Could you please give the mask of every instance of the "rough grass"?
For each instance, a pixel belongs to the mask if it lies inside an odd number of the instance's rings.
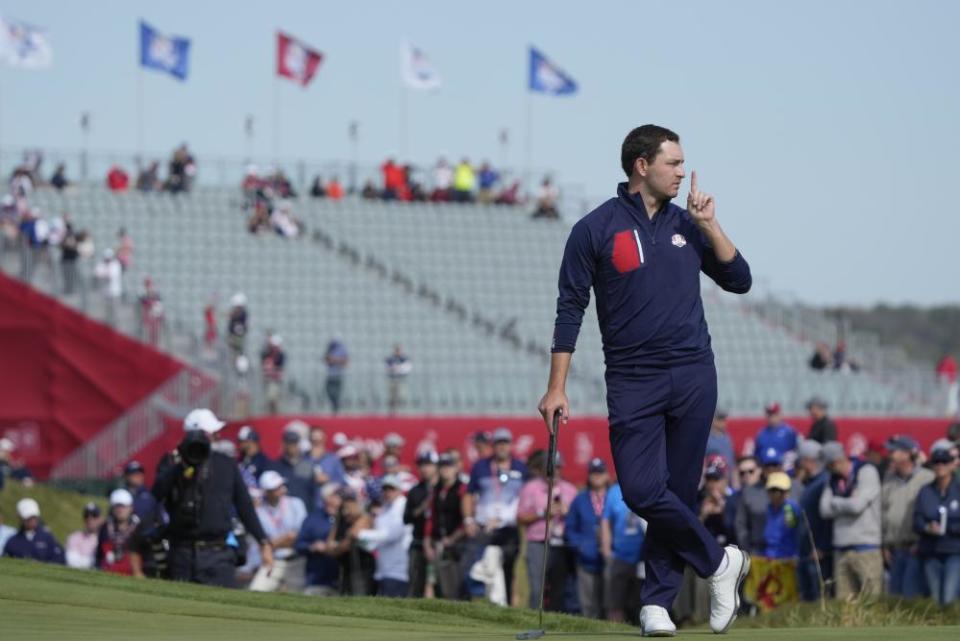
[[[742,627],[756,627],[760,628],[781,627],[799,628],[806,627],[857,628],[876,626],[881,627],[909,626],[914,627],[960,625],[960,601],[943,608],[930,599],[899,599],[886,597],[879,599],[852,599],[841,601],[827,601],[825,609],[819,604],[797,604],[781,608],[751,619],[745,619],[737,624]]]

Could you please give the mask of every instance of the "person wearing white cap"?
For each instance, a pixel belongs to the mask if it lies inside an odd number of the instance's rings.
[[[40,521],[40,507],[36,500],[29,498],[19,500],[16,507],[20,522],[20,528],[6,543],[3,550],[3,556],[57,564],[65,565],[65,556],[63,548],[53,535]]]
[[[259,521],[241,471],[234,459],[211,449],[211,437],[224,425],[210,410],[195,410],[188,415],[183,439],[177,448],[180,460],[160,472],[152,490],[155,498],[164,505],[170,518],[167,535],[171,545],[167,561],[171,579],[225,587],[236,587],[235,565],[239,548],[234,533],[233,517],[237,517],[249,533],[259,544],[264,567],[268,570],[273,566],[272,547]]]
[[[269,470],[262,473],[259,479],[259,485],[264,494],[264,501],[255,509],[261,524],[274,549],[275,563],[272,571],[268,568],[260,568],[254,576],[249,587],[251,591],[268,592],[284,591],[289,592],[302,592],[305,582],[305,559],[297,553],[294,546],[301,527],[307,516],[307,510],[302,500],[294,496],[287,496],[286,483],[281,474],[273,470]]]
[[[110,509],[108,517],[100,529],[96,557],[96,565],[100,570],[110,573],[143,577],[143,553],[145,549],[145,543],[138,533],[139,520],[133,512],[133,496],[128,490],[120,488],[113,491],[109,496]]]
[[[371,551],[376,551],[376,569],[374,577],[378,585],[378,596],[402,598],[409,596],[409,563],[408,552],[412,539],[412,526],[404,524],[404,513],[406,505],[406,498],[400,488],[400,480],[394,475],[386,475],[381,481],[383,495],[383,505],[374,520],[374,528],[359,531],[358,539],[361,545]]]

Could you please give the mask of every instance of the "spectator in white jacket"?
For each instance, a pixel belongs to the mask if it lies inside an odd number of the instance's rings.
[[[378,595],[382,596],[403,598],[408,596],[409,588],[408,561],[408,552],[412,537],[412,526],[405,525],[403,518],[407,499],[402,493],[400,480],[396,475],[388,474],[381,480],[383,504],[374,521],[374,529],[362,530],[358,537],[361,544],[370,551],[376,550],[376,568],[374,577],[378,584]]]

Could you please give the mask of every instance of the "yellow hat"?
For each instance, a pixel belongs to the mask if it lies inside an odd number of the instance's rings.
[[[781,490],[787,493],[791,488],[791,479],[785,472],[774,472],[768,476],[765,486],[767,490],[774,489]]]

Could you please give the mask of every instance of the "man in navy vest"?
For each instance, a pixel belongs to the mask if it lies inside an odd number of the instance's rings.
[[[65,564],[65,556],[63,548],[53,535],[40,521],[40,509],[38,504],[33,498],[23,498],[16,504],[17,512],[20,519],[20,529],[6,543],[3,550],[3,556],[57,564]]]
[[[652,124],[631,130],[621,147],[621,165],[629,181],[619,184],[616,195],[579,221],[571,230],[560,269],[559,288],[549,384],[539,408],[549,427],[555,411],[570,417],[565,383],[582,318],[593,288],[605,355],[611,450],[625,500],[630,509],[650,524],[645,552],[646,578],[641,593],[641,627],[646,635],[672,636],[676,631],[667,611],[680,589],[685,565],[690,564],[699,576],[709,579],[711,594],[711,629],[721,634],[733,624],[739,604],[738,589],[749,569],[749,557],[734,546],[721,547],[699,520],[695,508],[706,444],[717,403],[717,376],[700,294],[700,272],[705,273],[727,292],[746,293],[752,284],[749,265],[718,224],[713,196],[700,191],[693,172],[686,210],[672,203],[685,176],[683,151],[676,133]]]

